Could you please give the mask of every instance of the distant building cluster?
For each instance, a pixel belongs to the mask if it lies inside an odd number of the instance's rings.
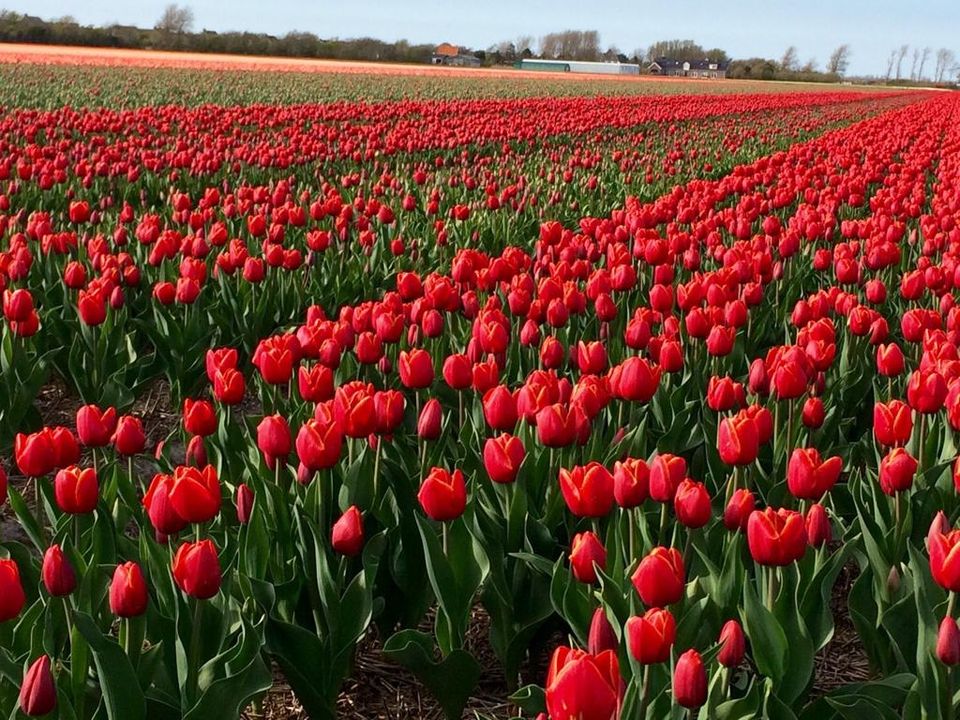
[[[643,70],[648,74],[662,76],[719,79],[727,77],[728,62],[705,58],[701,60],[683,60],[667,57],[658,57],[643,69],[640,64],[615,61],[606,61],[602,62],[558,59],[523,58],[514,63],[515,68],[530,71],[559,72],[590,74],[621,75],[640,75]],[[446,42],[437,46],[431,56],[431,63],[437,65],[467,67],[479,67],[484,63],[475,55],[463,52],[458,46]]]
[[[658,57],[646,68],[650,74],[666,76],[704,78],[726,78],[727,64],[707,59],[691,61],[683,61],[665,57]]]
[[[514,66],[519,69],[538,71],[621,75],[640,75],[640,66],[636,64],[613,62],[599,62],[538,59],[530,59],[519,60]]]
[[[435,65],[439,65],[465,67],[478,67],[482,64],[480,59],[473,55],[462,53],[459,47],[448,43],[443,43],[437,46],[431,57],[431,63]]]

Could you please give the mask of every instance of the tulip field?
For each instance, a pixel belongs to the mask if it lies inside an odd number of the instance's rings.
[[[779,86],[689,92],[650,81],[597,88],[578,81],[316,75],[258,73],[269,101],[256,101],[257,84],[204,70],[23,65],[1,67],[0,135],[0,716],[111,720],[380,717],[575,720],[953,718],[960,714],[960,460],[960,97],[952,93]],[[423,695],[425,706],[347,715],[344,689],[374,660]],[[849,652],[862,660],[859,673],[826,684],[824,675]],[[295,708],[283,716],[271,703],[276,683],[291,689]],[[492,686],[500,704],[476,705]]]

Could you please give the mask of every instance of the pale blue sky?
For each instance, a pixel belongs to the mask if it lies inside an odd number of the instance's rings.
[[[723,47],[734,57],[762,56],[779,58],[787,46],[796,44],[802,63],[813,56],[821,67],[835,46],[845,42],[852,46],[850,74],[884,74],[890,49],[905,44],[934,48],[924,70],[932,72],[936,48],[949,47],[960,57],[960,0],[924,0],[918,3],[901,0],[807,0],[800,2],[781,0],[662,0],[656,1],[591,0],[475,0],[469,3],[446,0],[353,0],[298,2],[291,0],[185,0],[195,11],[195,29],[262,31],[277,35],[293,30],[311,31],[322,37],[372,36],[387,40],[405,38],[413,42],[449,42],[480,48],[522,35],[538,37],[550,31],[569,29],[597,29],[604,46],[614,44],[627,53],[661,39],[691,38],[708,47]],[[152,26],[168,0],[81,0],[0,0],[0,6],[49,18],[70,14],[83,23],[100,24],[114,22]],[[910,55],[904,62],[904,74],[909,73]]]

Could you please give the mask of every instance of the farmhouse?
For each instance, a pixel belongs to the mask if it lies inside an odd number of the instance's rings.
[[[431,57],[431,63],[435,65],[440,65],[468,67],[480,67],[481,61],[473,55],[462,53],[459,47],[448,43],[442,43],[436,47]]]
[[[597,62],[562,60],[532,59],[524,59],[514,64],[517,69],[539,71],[623,75],[639,75],[640,70],[639,65],[619,62]]]
[[[719,62],[709,59],[689,61],[682,61],[670,58],[660,57],[653,61],[647,68],[650,74],[668,76],[707,78],[726,78],[727,63]]]

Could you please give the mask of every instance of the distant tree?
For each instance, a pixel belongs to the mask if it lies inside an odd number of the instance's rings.
[[[704,50],[703,57],[721,64],[727,64],[730,62],[730,58],[728,54],[725,50],[718,48]]]
[[[661,57],[666,57],[681,61],[703,60],[706,56],[706,51],[698,44],[691,40],[667,40],[665,41],[659,41],[651,45],[647,50],[646,59],[651,62]]]
[[[583,60],[591,61],[600,58],[600,36],[596,30],[584,31],[567,30],[560,32],[550,33],[542,37],[540,41],[540,53],[543,58],[560,59]]]
[[[796,47],[791,45],[785,51],[780,61],[780,65],[783,70],[790,72],[795,71],[799,64],[799,59],[797,49]]]
[[[827,64],[827,72],[831,74],[843,76],[849,66],[850,48],[848,44],[842,44],[831,54]]]
[[[942,48],[937,51],[935,58],[936,62],[933,81],[938,83],[943,82],[945,76],[951,68],[954,62],[955,57],[954,52],[947,48]]]
[[[900,80],[902,76],[902,64],[909,50],[909,46],[906,44],[900,46],[897,56],[896,71],[896,79]]]
[[[190,31],[193,25],[194,17],[192,9],[188,6],[180,6],[172,2],[164,9],[163,13],[154,28],[161,32],[181,34]]]
[[[532,51],[535,41],[533,37],[529,35],[519,35],[513,43],[516,55],[522,55],[525,50],[529,50]]]
[[[912,55],[912,60],[910,74],[910,79],[916,82],[917,78],[917,68],[920,55],[920,48],[914,47]]]
[[[893,74],[893,70],[896,60],[897,54],[897,50],[893,49],[888,57],[887,66],[885,77],[886,81],[891,81]]]
[[[811,58],[800,68],[800,72],[805,73],[813,73],[817,72],[817,61],[815,58]]]
[[[923,49],[917,73],[917,79],[919,80],[923,78],[923,73],[926,62],[929,57],[931,50],[932,49],[928,46]]]

